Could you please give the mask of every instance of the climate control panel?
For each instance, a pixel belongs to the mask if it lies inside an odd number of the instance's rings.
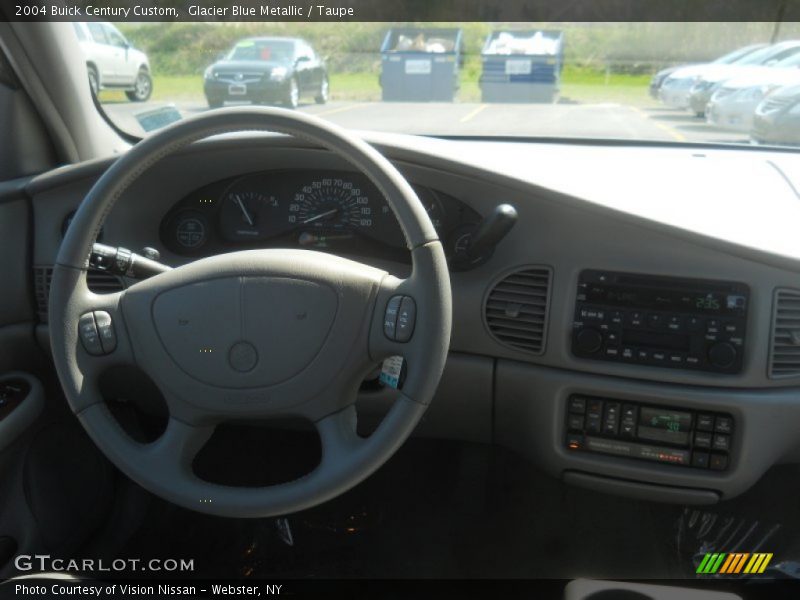
[[[569,451],[597,453],[716,471],[725,471],[729,466],[735,421],[731,415],[724,413],[671,408],[585,395],[573,395],[568,398],[565,417],[565,446]]]

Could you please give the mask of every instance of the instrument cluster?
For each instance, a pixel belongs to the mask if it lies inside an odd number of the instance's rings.
[[[295,247],[405,261],[408,253],[400,226],[383,196],[367,177],[357,172],[337,172],[310,170],[290,170],[253,173],[213,183],[191,193],[172,207],[162,221],[160,229],[161,240],[170,251],[180,255],[205,255],[250,248],[273,247]],[[481,218],[479,214],[453,197],[421,186],[413,186],[451,257],[462,250]]]

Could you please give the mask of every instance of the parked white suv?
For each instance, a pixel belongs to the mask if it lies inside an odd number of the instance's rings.
[[[148,100],[151,95],[153,87],[148,58],[146,54],[134,48],[114,25],[104,22],[74,22],[73,26],[86,59],[89,80],[92,90],[96,93],[103,89],[123,89],[130,100],[141,102]]]

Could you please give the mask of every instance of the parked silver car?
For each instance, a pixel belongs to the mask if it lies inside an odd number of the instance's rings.
[[[650,96],[658,100],[661,87],[667,78],[678,70],[685,69],[691,69],[706,65],[731,64],[742,59],[753,52],[766,46],[768,44],[754,44],[734,50],[708,63],[682,65],[673,66],[658,71],[651,79],[649,90]]]
[[[800,145],[800,83],[794,85],[784,86],[763,100],[756,108],[754,112],[750,134],[751,141],[761,144],[782,145]]]
[[[153,90],[153,85],[148,57],[145,53],[134,48],[131,44],[115,26],[106,22],[74,22],[73,26],[86,60],[87,70],[90,86],[95,94],[104,89],[117,89],[125,91],[127,98],[133,101],[142,102],[149,99]]]
[[[705,110],[706,119],[708,123],[724,129],[748,133],[751,128],[756,107],[767,97],[782,87],[800,82],[800,53],[778,63],[773,67],[765,67],[731,79],[724,82],[711,97]]]
[[[759,72],[760,67],[769,67],[800,53],[800,41],[788,41],[775,44],[754,52],[737,63],[729,65],[719,65],[699,75],[689,92],[689,109],[699,117],[704,117],[706,107],[712,96],[723,83],[733,78],[755,72]]]

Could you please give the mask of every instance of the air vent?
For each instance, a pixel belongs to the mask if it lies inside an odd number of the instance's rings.
[[[506,275],[493,286],[486,298],[484,309],[485,322],[489,330],[496,340],[505,345],[524,352],[540,355],[544,350],[546,334],[549,293],[552,270],[547,267],[526,267],[514,271]]]
[[[771,351],[769,363],[769,376],[776,379],[800,376],[800,290],[778,288],[775,292],[773,315],[773,322]]]
[[[50,285],[53,272],[53,268],[49,266],[38,266],[34,268],[34,286],[38,317],[41,322],[47,322],[48,318],[47,314]],[[121,279],[115,275],[100,271],[90,270],[87,274],[87,281],[89,289],[96,293],[112,293],[124,289],[124,285]]]

